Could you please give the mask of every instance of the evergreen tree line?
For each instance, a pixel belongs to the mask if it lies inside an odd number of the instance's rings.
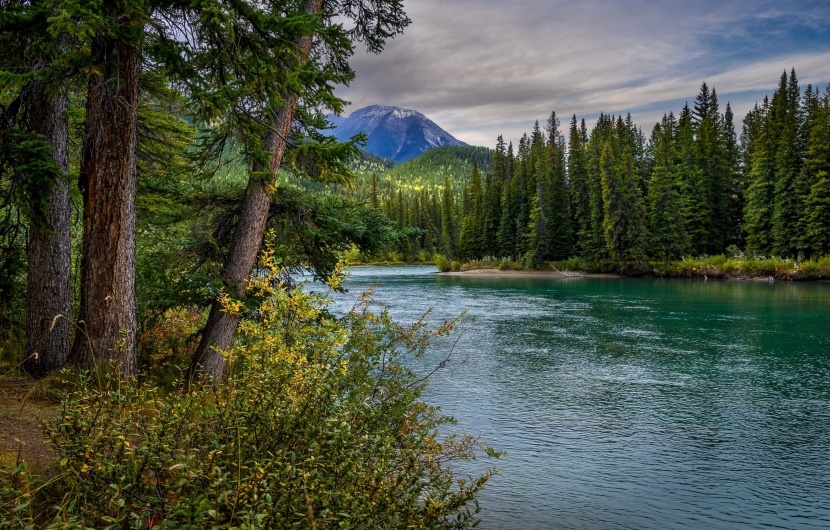
[[[678,115],[668,112],[646,137],[628,116],[600,115],[589,134],[585,121],[573,116],[566,136],[555,113],[519,140],[518,149],[498,138],[490,171],[482,176],[476,166],[459,194],[447,178],[441,190],[396,191],[379,199],[375,187],[370,200],[402,229],[411,229],[399,250],[410,256],[420,250],[441,252],[453,260],[513,259],[529,264],[579,257],[589,262],[626,268],[648,260],[668,263],[686,256],[713,255],[741,249],[753,255],[801,259],[826,255],[830,249],[830,86],[823,93],[809,85],[802,93],[794,70],[782,75],[777,91],[748,113],[738,138],[730,104],[721,112],[716,90],[703,82],[691,108],[687,103]]]

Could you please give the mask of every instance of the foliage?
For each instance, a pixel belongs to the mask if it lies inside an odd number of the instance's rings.
[[[673,277],[694,277],[710,279],[728,278],[741,279],[757,278],[762,279],[789,280],[813,280],[830,278],[830,257],[811,259],[800,262],[790,259],[756,256],[746,256],[741,253],[733,256],[720,255],[695,258],[687,258],[669,263],[652,263],[654,273],[660,276]]]
[[[381,174],[380,185],[417,189],[423,188],[437,190],[443,186],[444,179],[448,178],[453,186],[453,192],[457,193],[461,191],[462,184],[470,178],[474,164],[483,172],[489,172],[493,154],[491,149],[483,147],[467,146],[457,146],[451,147],[445,146],[429,150],[420,156],[404,163],[394,166]]]
[[[205,318],[202,311],[196,307],[173,307],[157,315],[151,310],[147,310],[141,323],[146,328],[141,332],[137,345],[139,366],[146,370],[146,376],[157,385],[169,388],[174,387],[182,372],[188,365],[198,343],[198,334],[204,324]]]
[[[451,262],[445,256],[441,254],[437,254],[435,257],[435,264],[437,268],[440,272],[447,272],[451,270]]]
[[[471,459],[482,452],[497,456],[490,448],[467,436],[438,434],[451,420],[419,399],[425,382],[405,366],[408,356],[423,354],[431,337],[451,332],[454,321],[430,328],[423,317],[408,327],[395,323],[385,310],[377,313],[370,293],[365,294],[347,315],[337,320],[328,313],[326,296],[289,288],[281,280],[281,270],[271,266],[252,281],[251,289],[262,299],[258,309],[242,320],[240,343],[227,353],[230,369],[227,385],[195,387],[188,393],[167,393],[145,383],[125,384],[109,373],[81,373],[76,387],[63,390],[59,417],[46,430],[59,456],[53,472],[38,485],[30,482],[23,467],[4,463],[0,472],[0,516],[12,529],[30,526],[61,528],[234,527],[259,528],[464,528],[474,525],[478,509],[476,498],[491,473],[464,479],[451,469],[452,462]],[[226,311],[241,311],[243,306],[226,298]],[[337,288],[342,277],[329,279],[329,288]],[[273,251],[267,251],[263,263],[272,263]]]

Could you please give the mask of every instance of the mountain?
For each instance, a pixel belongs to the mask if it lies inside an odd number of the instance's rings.
[[[392,106],[372,105],[355,111],[345,118],[328,116],[335,128],[332,133],[343,142],[361,131],[369,137],[365,149],[382,157],[389,158],[398,163],[412,159],[433,148],[443,146],[467,146],[464,142],[459,141],[421,113],[416,111]]]

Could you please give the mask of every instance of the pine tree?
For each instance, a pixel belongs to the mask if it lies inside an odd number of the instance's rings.
[[[224,149],[224,138],[233,135],[249,164],[248,183],[221,274],[232,296],[243,297],[261,247],[277,178],[291,138],[299,143],[290,155],[295,168],[316,179],[335,178],[346,173],[345,160],[358,152],[354,144],[341,144],[321,137],[319,130],[325,126],[320,107],[341,112],[345,102],[334,95],[334,84],[349,82],[354,76],[347,59],[354,53],[353,41],[362,41],[370,52],[380,52],[386,41],[402,31],[409,21],[399,0],[360,0],[346,3],[309,0],[280,6],[257,3],[220,3],[209,9],[199,6],[198,15],[201,27],[191,33],[203,38],[187,49],[193,67],[179,72],[178,81],[190,90],[199,118],[206,122],[217,117],[221,126],[215,128],[219,144]],[[209,317],[187,375],[187,382],[205,374],[221,381],[227,363],[221,352],[230,348],[240,317],[225,311],[218,297],[212,305]],[[346,29],[342,19],[354,21],[353,27]],[[305,130],[297,131],[296,122],[306,124]],[[190,43],[187,39],[172,39],[174,43]]]
[[[554,260],[561,260],[566,259],[572,255],[573,247],[573,231],[571,220],[570,204],[567,186],[565,146],[564,139],[559,130],[559,122],[554,112],[548,123],[548,163],[550,167],[549,175],[548,206],[547,216],[550,222],[549,235],[550,258]]]
[[[719,110],[717,95],[714,87],[710,92],[707,84],[703,83],[697,96],[691,115],[694,138],[695,164],[700,170],[701,188],[704,193],[703,199],[707,206],[707,215],[698,218],[701,224],[695,234],[700,239],[696,243],[697,250],[710,254],[718,254],[725,248],[730,226],[729,197],[730,184],[728,178],[727,158],[724,125]]]
[[[483,255],[493,257],[498,254],[498,231],[500,219],[501,186],[497,184],[498,179],[492,173],[488,173],[485,178],[483,211],[481,223],[482,241],[482,251]]]
[[[9,100],[0,101],[0,181],[4,199],[0,211],[12,208],[9,203],[28,221],[28,236],[25,246],[28,268],[26,280],[26,339],[23,369],[32,376],[40,377],[63,367],[69,353],[71,313],[70,280],[71,271],[70,232],[69,151],[68,104],[65,74],[51,65],[67,46],[61,36],[50,33],[47,22],[54,5],[50,2],[5,2],[0,19],[0,47],[4,52],[0,60],[0,92]],[[0,247],[0,267],[6,277],[18,268],[12,265],[16,253]],[[13,234],[24,227],[13,215],[4,215],[0,225],[0,235]],[[11,293],[0,291],[6,310],[11,310]]]
[[[675,135],[677,123],[672,113],[664,116],[661,122],[655,126],[652,136],[651,148],[653,159],[653,167],[651,179],[648,189],[649,237],[649,255],[666,263],[683,256],[687,249],[688,243],[682,212],[681,197],[676,168]]]
[[[808,110],[811,124],[806,150],[805,171],[808,175],[807,180],[810,184],[809,193],[806,197],[803,219],[805,227],[805,241],[808,252],[817,257],[830,254],[830,84],[822,97],[816,94],[815,99]]]
[[[804,227],[801,222],[801,217],[804,207],[802,202],[803,198],[798,189],[798,178],[801,171],[803,156],[803,148],[801,144],[802,113],[800,107],[800,93],[794,68],[788,81],[785,72],[779,87],[780,95],[774,94],[773,103],[779,107],[770,110],[775,120],[769,125],[777,130],[777,143],[771,146],[774,151],[774,192],[772,230],[772,252],[777,255],[793,257],[797,255],[800,241],[804,233]]]
[[[482,258],[483,246],[482,236],[483,222],[483,193],[480,175],[477,164],[474,160],[471,178],[471,185],[464,211],[459,238],[459,257],[464,260],[473,260]]]
[[[591,132],[586,151],[587,155],[587,173],[590,216],[587,228],[580,237],[582,257],[593,262],[600,262],[608,256],[604,224],[605,216],[605,207],[603,195],[602,176],[602,158],[605,145],[611,138],[613,127],[613,117],[608,115],[600,114],[597,122]]]
[[[518,205],[517,215],[511,218],[513,238],[515,247],[514,251],[517,257],[524,255],[527,249],[526,244],[526,234],[529,223],[529,217],[532,199],[536,192],[536,184],[534,176],[534,169],[531,164],[532,160],[531,139],[525,133],[520,139],[518,150],[515,161],[515,172],[514,181],[516,194],[515,199]]]
[[[377,181],[377,176],[375,172],[372,172],[371,180],[370,189],[369,203],[371,207],[375,209],[379,209],[380,203],[378,194]]]
[[[607,141],[603,149],[601,164],[604,213],[604,225],[608,250],[619,264],[629,264],[645,258],[646,231],[644,213],[635,158],[630,145],[625,145],[619,155],[615,154],[612,141]],[[622,123],[621,119],[618,123],[618,132]]]
[[[743,223],[743,192],[745,185],[740,176],[740,151],[735,130],[733,113],[730,105],[727,101],[726,109],[724,113],[724,132],[726,155],[726,177],[728,189],[727,198],[728,220],[725,235],[725,244],[738,246],[742,245],[741,227]]]
[[[449,178],[445,177],[441,203],[441,215],[442,245],[443,251],[449,259],[456,259],[460,256],[457,242],[457,226],[455,210],[455,204],[452,193]]]
[[[517,186],[515,181],[511,178],[505,185],[503,189],[500,204],[501,213],[497,238],[498,242],[499,256],[505,258],[514,258],[517,256],[516,247],[516,238],[515,221],[519,211]]]
[[[757,254],[768,255],[772,252],[772,241],[771,224],[773,208],[774,186],[774,145],[771,127],[769,99],[765,98],[762,106],[747,115],[745,122],[747,140],[751,145],[748,156],[749,172],[747,178],[747,188],[745,194],[744,221],[747,249]]]
[[[589,227],[590,211],[590,201],[587,172],[585,157],[585,147],[586,139],[581,131],[586,127],[583,119],[582,128],[578,128],[576,115],[574,114],[570,123],[568,149],[568,167],[567,172],[569,183],[570,208],[572,216],[572,227],[574,235],[575,248],[582,252],[583,248],[582,240],[587,237],[587,231]]]
[[[528,224],[524,232],[524,251],[526,255],[532,257],[533,263],[540,264],[550,258],[550,248],[549,219],[547,215],[548,207],[547,202],[548,198],[545,193],[546,183],[550,178],[550,169],[541,157],[535,161],[535,168],[533,182],[537,183],[533,195],[529,196],[528,211]]]
[[[681,202],[684,226],[688,237],[689,251],[696,255],[706,252],[708,219],[711,215],[711,205],[707,200],[707,189],[702,171],[699,166],[694,141],[694,134],[691,109],[685,104],[678,121],[676,151],[678,158],[677,171],[681,189]]]
[[[83,234],[81,248],[81,271],[80,302],[76,325],[77,330],[69,361],[86,368],[114,362],[125,379],[137,376],[135,276],[135,215],[139,93],[144,28],[142,24],[121,24],[122,20],[143,21],[149,18],[149,6],[138,0],[132,2],[94,4],[92,13],[84,11],[84,17],[90,22],[90,68],[100,74],[89,76],[79,182],[83,204]]]

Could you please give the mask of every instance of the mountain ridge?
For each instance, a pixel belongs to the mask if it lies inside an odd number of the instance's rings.
[[[356,110],[346,117],[328,116],[334,127],[332,134],[340,140],[344,141],[361,132],[365,133],[368,138],[365,150],[400,163],[410,160],[435,147],[452,146],[468,146],[465,142],[458,140],[420,112],[395,106],[372,105]]]

